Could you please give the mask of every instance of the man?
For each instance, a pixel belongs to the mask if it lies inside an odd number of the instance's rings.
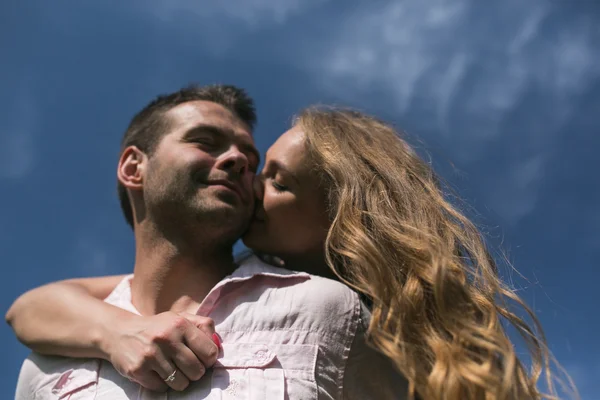
[[[189,379],[197,380],[203,375],[205,366],[212,366],[219,350],[210,335],[214,332],[211,319],[194,316],[201,302],[216,284],[235,269],[231,248],[247,226],[253,209],[252,183],[259,161],[259,156],[252,139],[252,130],[256,120],[253,102],[243,90],[230,86],[190,87],[156,99],[134,117],[123,138],[118,170],[118,191],[124,215],[134,231],[136,243],[134,277],[131,281],[131,303],[141,315],[157,315],[151,325],[137,325],[138,330],[161,326],[148,334],[147,343],[136,343],[132,340],[122,342],[124,357],[132,345],[149,346],[149,352],[163,352],[159,357],[162,361],[158,375],[136,375],[144,360],[121,361],[122,373],[155,390],[173,389],[182,390],[189,384]],[[171,363],[168,359],[168,349],[164,351],[151,342],[162,335],[165,343],[184,339],[195,353]],[[95,332],[88,326],[81,326],[82,350],[71,355],[104,358],[107,354],[93,353],[83,345],[84,341],[97,340],[103,332]],[[31,389],[22,372],[16,397],[29,398],[26,394]],[[48,318],[47,329],[59,331],[60,327],[53,327],[54,319]],[[126,322],[132,315],[123,311],[122,316]],[[182,338],[172,337],[179,329]],[[178,369],[185,372],[168,377]],[[90,302],[89,312],[93,312],[95,304]]]

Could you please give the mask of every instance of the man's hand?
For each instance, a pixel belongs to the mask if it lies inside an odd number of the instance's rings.
[[[212,367],[217,358],[219,349],[213,340],[214,326],[212,319],[191,314],[177,314],[173,312],[165,312],[154,316],[146,317],[135,315],[113,327],[108,327],[109,331],[100,347],[104,349],[106,357],[120,374],[146,388],[156,391],[164,391],[170,388],[182,392],[191,382],[198,380],[205,374],[206,368]],[[169,382],[164,382],[175,370],[174,379]]]

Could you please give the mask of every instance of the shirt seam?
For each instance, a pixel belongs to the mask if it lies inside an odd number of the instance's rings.
[[[348,340],[347,340],[343,355],[343,367],[340,371],[339,382],[338,386],[339,394],[338,398],[343,399],[344,397],[344,383],[345,375],[349,360],[350,353],[352,349],[356,336],[358,328],[359,323],[361,318],[360,311],[360,300],[357,294],[353,292],[354,302],[354,310],[353,315],[351,319],[349,330]]]
[[[309,333],[316,334],[330,338],[338,338],[339,334],[335,332],[328,331],[316,329],[306,329],[284,328],[273,328],[271,329],[228,329],[230,330],[218,329],[220,333],[250,333],[273,332],[288,332],[299,333],[297,332],[305,333]]]

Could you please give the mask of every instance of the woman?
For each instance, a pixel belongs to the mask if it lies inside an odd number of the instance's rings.
[[[268,152],[257,192],[261,201],[243,242],[254,251],[277,257],[290,269],[335,277],[360,293],[369,305],[372,313],[367,334],[369,343],[393,362],[409,383],[408,398],[439,399],[546,399],[537,388],[538,379],[544,369],[549,388],[553,391],[548,350],[537,319],[518,296],[504,285],[476,227],[445,199],[441,185],[429,165],[423,162],[391,126],[359,112],[343,110],[311,108],[301,113],[291,130],[281,136]],[[504,319],[524,337],[534,366],[530,374],[517,356],[502,324]],[[533,327],[509,310],[509,302],[521,306],[532,319]],[[88,279],[84,285],[91,294],[101,297],[107,291]],[[55,291],[66,289],[58,283]],[[90,296],[81,291],[77,296]]]

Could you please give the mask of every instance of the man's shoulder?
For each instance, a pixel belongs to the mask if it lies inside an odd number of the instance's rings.
[[[328,311],[352,309],[355,313],[360,310],[360,302],[359,297],[356,292],[346,285],[338,281],[320,276],[311,275],[311,279],[301,285],[305,297],[314,299],[308,303],[315,303],[321,310]]]
[[[274,286],[272,290],[281,291],[283,295],[274,298],[289,299],[301,303],[304,310],[316,309],[323,312],[330,312],[336,314],[350,309],[357,312],[360,310],[360,301],[356,292],[346,285],[338,281],[331,279],[302,272],[288,270],[284,268],[276,267],[265,263],[256,257],[252,257],[243,261],[241,267],[253,269],[258,275],[275,278],[272,280],[266,279],[265,287],[272,282]],[[264,293],[272,299],[274,293]],[[290,292],[294,293],[289,297]]]

